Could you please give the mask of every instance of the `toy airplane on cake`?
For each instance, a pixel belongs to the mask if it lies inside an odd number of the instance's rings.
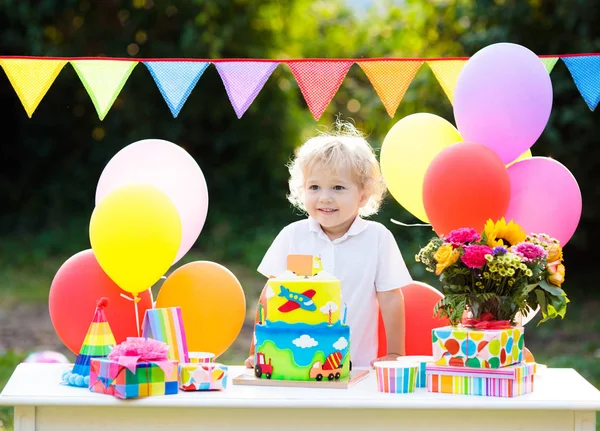
[[[280,288],[280,292],[278,296],[281,296],[288,300],[288,301],[279,307],[278,310],[283,313],[289,312],[300,308],[304,310],[311,311],[316,311],[316,306],[312,299],[316,292],[312,289],[306,291],[301,294],[292,292],[281,284]]]

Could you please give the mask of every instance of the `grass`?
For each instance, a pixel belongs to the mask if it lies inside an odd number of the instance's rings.
[[[563,321],[550,321],[536,327],[539,318],[529,323],[526,328],[527,347],[532,351],[538,362],[546,364],[550,367],[565,368],[574,368],[593,385],[600,389],[600,316],[596,311],[600,306],[600,299],[594,300],[582,297],[571,299],[567,316]],[[69,256],[46,257],[38,263],[25,262],[16,265],[0,267],[0,308],[5,310],[18,303],[47,303],[49,287],[58,268]],[[242,363],[247,355],[251,335],[248,329],[253,321],[254,307],[264,283],[263,278],[245,263],[225,263],[224,265],[235,274],[244,288],[247,304],[247,321],[250,325],[245,329],[228,351],[223,354],[220,360],[226,363]],[[23,360],[26,352],[0,352],[0,389],[3,388],[16,366]],[[12,408],[0,407],[0,429],[12,430]],[[188,262],[207,259],[204,255],[189,252],[178,266]],[[159,282],[152,288],[155,299],[161,286]],[[600,431],[600,413],[597,417],[597,430]]]

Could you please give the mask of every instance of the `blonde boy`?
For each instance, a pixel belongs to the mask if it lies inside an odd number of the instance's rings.
[[[400,288],[412,281],[392,233],[380,223],[362,219],[378,212],[385,190],[377,160],[371,147],[358,131],[349,123],[337,123],[337,132],[312,138],[299,148],[295,158],[289,166],[289,202],[308,214],[308,218],[288,225],[277,235],[258,268],[258,272],[269,278],[285,272],[287,254],[310,254],[320,257],[324,269],[341,280],[343,302],[348,306],[347,321],[351,329],[351,356],[354,367],[368,367],[376,359],[378,348],[378,304],[385,324],[388,344],[386,360],[405,355],[404,304]],[[251,355],[246,361],[246,366],[253,367],[254,359]],[[265,301],[264,290],[260,302]]]

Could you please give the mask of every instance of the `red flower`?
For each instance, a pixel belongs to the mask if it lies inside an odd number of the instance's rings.
[[[462,245],[468,243],[475,242],[480,240],[480,236],[475,229],[471,228],[460,228],[452,231],[444,238],[446,242],[450,243],[455,246]]]

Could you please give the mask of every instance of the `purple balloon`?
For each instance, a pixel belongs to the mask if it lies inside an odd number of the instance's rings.
[[[508,171],[511,182],[511,198],[506,215],[506,220],[513,220],[522,226],[527,233],[545,233],[558,240],[564,246],[574,234],[582,213],[582,197],[577,181],[569,170],[563,165],[555,160],[544,157],[534,157],[515,163],[509,167]]]
[[[520,45],[508,43],[501,43],[488,46],[480,50],[467,61],[457,80],[454,96],[453,107],[457,128],[465,141],[486,145],[497,153],[507,165],[533,145],[542,133],[548,121],[552,106],[552,84],[548,73],[543,63],[535,53]]]

